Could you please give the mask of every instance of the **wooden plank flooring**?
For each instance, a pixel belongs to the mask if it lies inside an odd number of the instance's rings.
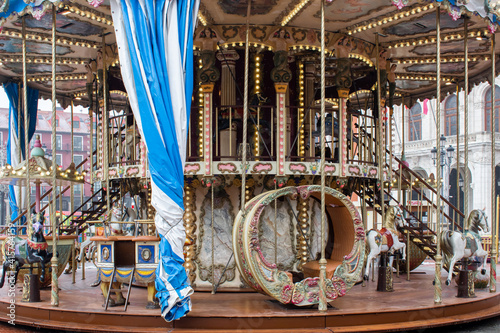
[[[367,288],[357,284],[344,296],[331,303],[327,311],[323,313],[312,307],[304,308],[285,306],[267,296],[255,293],[222,292],[215,295],[205,292],[195,292],[192,297],[193,309],[186,318],[170,323],[165,322],[160,316],[159,310],[146,310],[146,289],[137,287],[132,288],[130,304],[126,313],[122,311],[123,307],[112,308],[105,312],[102,306],[103,298],[99,287],[93,288],[89,286],[95,278],[95,268],[86,269],[87,280],[82,280],[78,270],[75,284],[71,284],[71,275],[62,275],[60,279],[60,308],[50,306],[50,290],[41,290],[42,303],[21,303],[21,283],[18,284],[16,294],[16,323],[38,327],[47,327],[79,331],[121,332],[125,330],[139,332],[171,331],[190,332],[199,330],[220,332],[251,329],[260,332],[283,330],[291,332],[324,332],[328,331],[349,332],[397,330],[446,325],[477,320],[500,315],[500,293],[491,293],[487,290],[476,290],[476,297],[471,299],[456,298],[457,286],[443,286],[443,304],[435,306],[433,300],[434,286],[432,285],[434,264],[426,261],[411,277],[411,281],[406,281],[406,275],[394,278],[394,292],[384,293],[376,292],[376,282],[369,282]],[[0,292],[0,321],[7,321],[7,306],[9,301],[6,286]]]

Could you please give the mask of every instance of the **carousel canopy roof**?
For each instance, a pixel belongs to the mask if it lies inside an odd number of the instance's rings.
[[[37,156],[29,158],[30,183],[34,184],[47,185],[53,186],[52,171],[52,161],[42,156]],[[26,161],[22,161],[18,166],[14,168],[9,165],[0,167],[0,184],[22,186],[26,186]],[[85,173],[82,174],[77,171],[74,164],[71,164],[68,168],[64,170],[59,166],[57,166],[56,175],[56,186],[66,186],[75,183],[84,183],[84,177]]]
[[[500,10],[500,1],[468,0],[430,1],[402,0],[336,0],[325,2],[326,46],[329,52],[327,60],[327,77],[333,78],[337,69],[336,60],[342,50],[342,40],[348,39],[350,57],[353,58],[353,75],[356,80],[368,76],[376,61],[375,43],[377,36],[391,63],[397,65],[395,71],[398,94],[430,97],[436,93],[436,6],[441,5],[441,42],[443,91],[456,89],[453,83],[464,84],[464,23],[468,20],[469,76],[471,84],[491,79],[491,33],[497,29],[496,15]],[[27,14],[26,21],[28,62],[27,67],[29,84],[48,96],[51,89],[51,42],[52,16],[50,12],[53,2],[57,8],[57,91],[59,98],[75,96],[86,100],[87,69],[84,64],[97,58],[97,53],[105,41],[107,62],[110,67],[110,90],[117,92],[111,97],[122,103],[124,99],[109,0],[38,0],[24,6],[19,15],[15,13],[16,5],[24,0],[3,0],[0,5],[3,29],[0,35],[0,81],[22,80],[22,15]],[[321,13],[321,0],[253,0],[250,16],[250,46],[257,50],[288,50],[291,56],[303,56],[319,64]],[[247,1],[219,0],[201,0],[198,25],[195,37],[195,49],[244,48]],[[91,61],[92,71],[96,71],[95,61]]]

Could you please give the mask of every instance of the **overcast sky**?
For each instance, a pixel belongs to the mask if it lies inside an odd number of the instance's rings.
[[[3,88],[3,86],[0,86],[0,108],[9,108],[9,101],[7,96]],[[40,99],[38,105],[38,109],[44,111],[52,111],[52,104],[51,100],[47,99],[47,100]],[[88,109],[80,106],[75,106],[74,109],[74,113],[79,113],[88,112]],[[70,107],[69,107],[64,111],[69,112],[70,112]],[[60,107],[60,103],[56,103],[56,107]]]

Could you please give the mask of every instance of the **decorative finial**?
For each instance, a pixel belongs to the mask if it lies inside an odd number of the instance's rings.
[[[36,136],[34,147],[31,151],[31,156],[34,157],[44,157],[45,153],[43,149],[41,148],[42,146],[40,139],[40,135],[38,133]]]

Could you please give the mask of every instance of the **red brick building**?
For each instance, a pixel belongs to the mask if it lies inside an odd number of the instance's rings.
[[[90,126],[88,114],[74,112],[73,119],[71,119],[71,112],[65,112],[62,108],[58,108],[56,120],[56,163],[66,169],[72,161],[71,148],[71,127],[73,127],[73,160],[76,166],[89,156],[90,143],[89,140]],[[52,111],[46,111],[38,110],[36,130],[35,135],[31,141],[29,146],[33,147],[36,135],[40,135],[42,146],[46,153],[46,157],[51,159],[52,153]],[[0,108],[0,165],[6,164],[6,151],[8,136],[9,112],[8,108]],[[79,207],[82,201],[82,188],[84,202],[91,194],[91,189],[89,183],[83,186],[79,185],[74,185],[74,202],[75,208]],[[7,186],[0,185],[0,218],[1,224],[5,223],[8,204],[8,190]],[[70,209],[70,190],[63,193],[62,210],[67,213]],[[82,170],[89,170],[90,165],[87,161]],[[33,187],[32,194],[32,203],[35,199],[35,192]],[[60,210],[59,201],[56,204],[57,210]],[[49,188],[45,188],[41,190],[43,194]],[[43,200],[44,204],[49,200]]]

